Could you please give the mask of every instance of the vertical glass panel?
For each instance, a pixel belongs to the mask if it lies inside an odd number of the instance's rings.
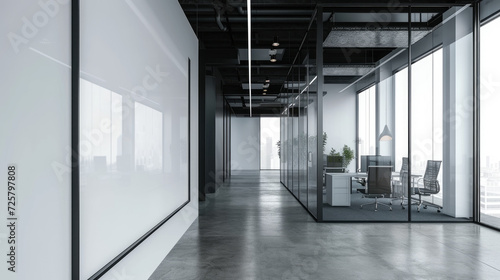
[[[436,26],[425,36],[412,44],[412,83],[411,106],[412,110],[411,121],[411,149],[412,203],[411,208],[414,213],[411,216],[413,221],[447,221],[468,220],[472,215],[472,180],[473,110],[472,106],[473,80],[472,8],[468,6],[448,8],[443,14],[441,23]]]
[[[376,86],[374,85],[358,94],[358,156],[359,156],[358,160],[360,164],[359,168],[361,172],[367,172],[367,165],[365,165],[365,159],[360,157],[363,155],[376,155],[376,97]]]
[[[292,109],[293,114],[292,119],[292,143],[293,147],[292,164],[292,191],[297,198],[299,194],[298,188],[299,188],[299,148],[299,103],[294,97]],[[294,96],[296,91],[296,84],[294,87]]]
[[[307,199],[307,186],[308,188],[307,180],[308,176],[307,174],[308,152],[308,146],[307,123],[307,92],[306,92],[308,84],[307,81],[307,76],[305,73],[304,68],[302,68],[303,78],[300,78],[305,82],[300,88],[298,103],[299,101],[299,198],[302,203],[307,207],[308,200]]]
[[[280,139],[280,122],[281,118],[271,117],[260,117],[260,146],[261,144],[260,168],[266,170],[273,169],[271,170],[276,170],[280,168],[280,159],[278,153],[278,142]]]
[[[395,116],[394,120],[395,122],[394,141],[395,145],[395,167],[397,172],[398,168],[403,166],[403,158],[408,158],[408,69],[406,66],[404,69],[398,72],[394,76],[394,80],[395,94],[394,98],[395,106]]]
[[[396,145],[401,150],[408,138],[395,136],[397,125],[407,127],[407,121],[396,124],[396,114],[408,114],[407,102],[401,101],[396,105],[396,83],[394,76],[408,61],[408,6],[390,5],[386,7],[375,7],[364,10],[328,8],[323,12],[332,12],[335,20],[322,23],[326,35],[323,43],[324,85],[323,110],[323,128],[328,136],[327,141],[326,162],[323,168],[325,179],[323,202],[323,219],[327,221],[408,221],[408,212],[401,208],[401,203],[405,200],[399,175],[403,157],[407,152],[399,153],[400,160],[396,163]],[[416,13],[412,16],[420,19],[419,28],[412,33],[426,34],[420,29],[428,29],[432,18],[437,14],[429,13]],[[408,134],[404,128],[399,128],[398,134]],[[406,75],[400,87],[408,84]],[[399,95],[407,94],[407,91],[400,91]],[[400,107],[396,113],[396,106]]]
[[[443,159],[443,58],[443,52],[441,48],[415,62],[412,67],[412,97],[411,101],[412,107],[412,157],[411,161],[412,167],[411,171],[415,175],[425,175],[428,159],[442,163]],[[440,187],[432,195],[426,196],[422,196],[422,200],[442,207],[442,191]],[[436,175],[437,185],[443,186],[441,165]],[[419,179],[419,184],[423,181]]]
[[[500,55],[498,48],[500,41],[498,35],[498,30],[500,30],[500,18],[496,18],[480,28],[481,35],[480,50],[481,59],[480,63],[481,67],[480,71],[481,91],[480,107],[481,113],[480,117],[481,123],[480,146],[481,150],[480,165],[481,170],[480,175],[480,222],[499,228],[500,228],[500,146],[498,142],[497,120],[500,118],[500,73],[497,68],[500,63]]]
[[[393,197],[397,199],[392,201],[394,206],[399,209],[399,204],[404,210],[408,205],[408,198],[410,197],[408,194],[408,166],[409,162],[408,155],[408,137],[409,133],[408,124],[409,117],[408,116],[408,69],[406,66],[405,68],[397,72],[393,76],[394,90],[394,94],[393,98],[394,102],[394,129],[393,133],[394,153],[394,171],[397,172],[393,176]]]
[[[280,118],[280,138],[278,147],[278,152],[280,160],[280,173],[281,183],[285,184],[286,180],[286,170],[285,165],[286,167],[286,162],[285,160],[286,154],[284,151],[283,146],[285,142],[286,138],[286,117],[284,113],[285,112],[282,112]]]
[[[286,187],[288,183],[288,170],[287,159],[288,155],[287,151],[288,133],[288,125],[287,127],[288,120],[287,113],[283,112],[281,117],[282,121],[281,132],[282,136],[280,140],[280,150],[281,164],[282,182]]]
[[[287,182],[287,187],[291,192],[293,189],[293,157],[294,159],[293,152],[293,119],[294,109],[291,102],[292,102],[291,98],[288,98],[287,107],[288,107],[287,112],[288,115],[287,120],[287,125],[288,129],[287,134],[288,134],[286,146],[287,146],[287,178],[288,184]]]
[[[318,146],[317,144],[318,136],[321,137],[321,133],[318,133],[318,104],[317,100],[318,88],[318,80],[316,52],[316,46],[317,42],[316,37],[316,29],[317,23],[313,22],[311,31],[308,32],[305,42],[306,59],[304,61],[306,74],[305,79],[307,85],[302,98],[304,105],[306,117],[307,151],[307,206],[309,211],[314,217],[318,218],[318,199],[322,199],[318,195],[318,188],[322,189],[323,182],[322,178],[318,182],[318,165],[317,163],[323,153],[318,154]]]
[[[307,171],[308,181],[308,209],[316,218],[318,210],[317,207],[318,199],[318,183],[322,189],[323,181],[318,182],[318,165],[317,167],[318,156],[322,156],[317,154],[317,140],[318,136],[317,127],[318,110],[317,95],[317,79],[315,75],[309,83],[311,83],[307,91],[307,122],[308,144],[308,156]],[[311,65],[310,69],[315,69],[315,65]]]

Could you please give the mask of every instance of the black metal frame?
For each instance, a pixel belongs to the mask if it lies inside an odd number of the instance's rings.
[[[482,26],[500,17],[500,10],[488,16],[481,21],[480,6],[480,0],[474,4],[473,17],[475,18],[473,23],[474,37],[473,57],[474,61],[473,65],[474,77],[474,90],[473,94],[474,118],[473,124],[474,138],[473,156],[474,164],[474,174],[473,183],[474,187],[473,192],[473,212],[474,222],[481,225],[500,232],[500,228],[492,225],[481,222],[481,216],[480,201],[481,197],[480,192],[480,158],[481,154],[480,139],[481,126],[480,111],[480,62],[481,64],[480,55],[480,30]]]
[[[79,279],[80,269],[80,208],[80,202],[79,189],[80,185],[79,170],[79,81],[80,61],[79,57],[80,51],[80,21],[79,0],[72,0],[71,5],[71,93],[71,147],[72,151],[71,170],[71,243],[71,274],[72,279]]]
[[[408,106],[407,110],[408,116],[408,147],[407,145],[408,150],[407,154],[408,160],[408,174],[412,174],[411,170],[412,146],[411,147],[412,141],[411,142],[412,136],[412,104],[411,99],[412,101],[412,46],[411,42],[412,38],[411,33],[412,28],[411,11],[411,4],[408,7],[408,67]],[[409,202],[410,206],[407,211],[408,215],[408,222],[412,222],[411,215],[412,217],[411,204],[411,192],[412,194],[411,188],[412,184],[411,180],[411,176],[408,176],[407,188],[407,192],[409,197]]]
[[[480,35],[480,10],[479,4],[477,1],[473,6],[473,113],[473,179],[473,218],[474,222],[480,222],[480,160],[479,162],[480,154],[480,84],[479,80],[480,70],[480,41],[479,43]]]

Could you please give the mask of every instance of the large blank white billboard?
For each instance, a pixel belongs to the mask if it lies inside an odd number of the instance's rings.
[[[81,277],[86,279],[104,266],[147,232],[189,200],[189,136],[188,132],[189,112],[188,86],[190,73],[189,60],[171,36],[177,32],[175,25],[168,24],[162,11],[169,7],[162,1],[131,1],[115,0],[107,1],[88,0],[80,2],[80,120],[80,225]]]

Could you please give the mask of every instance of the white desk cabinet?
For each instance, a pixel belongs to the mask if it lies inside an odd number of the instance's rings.
[[[331,174],[326,174],[326,199],[328,204],[332,206],[350,206],[351,202],[351,182],[353,174],[345,173],[335,173]]]

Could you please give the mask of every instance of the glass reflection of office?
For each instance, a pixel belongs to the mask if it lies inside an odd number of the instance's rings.
[[[135,126],[134,124],[135,131],[135,171],[162,171],[163,167],[163,114],[159,111],[140,103],[135,102]]]
[[[82,171],[95,172],[99,174],[117,171],[127,171],[133,158],[135,171],[163,171],[163,114],[157,110],[138,102],[123,102],[124,98],[119,94],[81,78],[81,97],[80,101],[81,107],[81,114],[80,123],[81,129],[80,138],[81,154],[80,158]],[[133,141],[134,155],[123,154],[123,141],[129,145]],[[126,126],[124,138],[124,124]]]
[[[122,114],[123,112],[122,96],[112,91],[90,82],[84,79],[80,79],[80,104],[81,108],[80,113],[80,165],[82,172],[88,173],[93,172],[100,174],[118,170],[119,163],[122,156],[122,140],[123,128],[122,124],[123,118]]]

